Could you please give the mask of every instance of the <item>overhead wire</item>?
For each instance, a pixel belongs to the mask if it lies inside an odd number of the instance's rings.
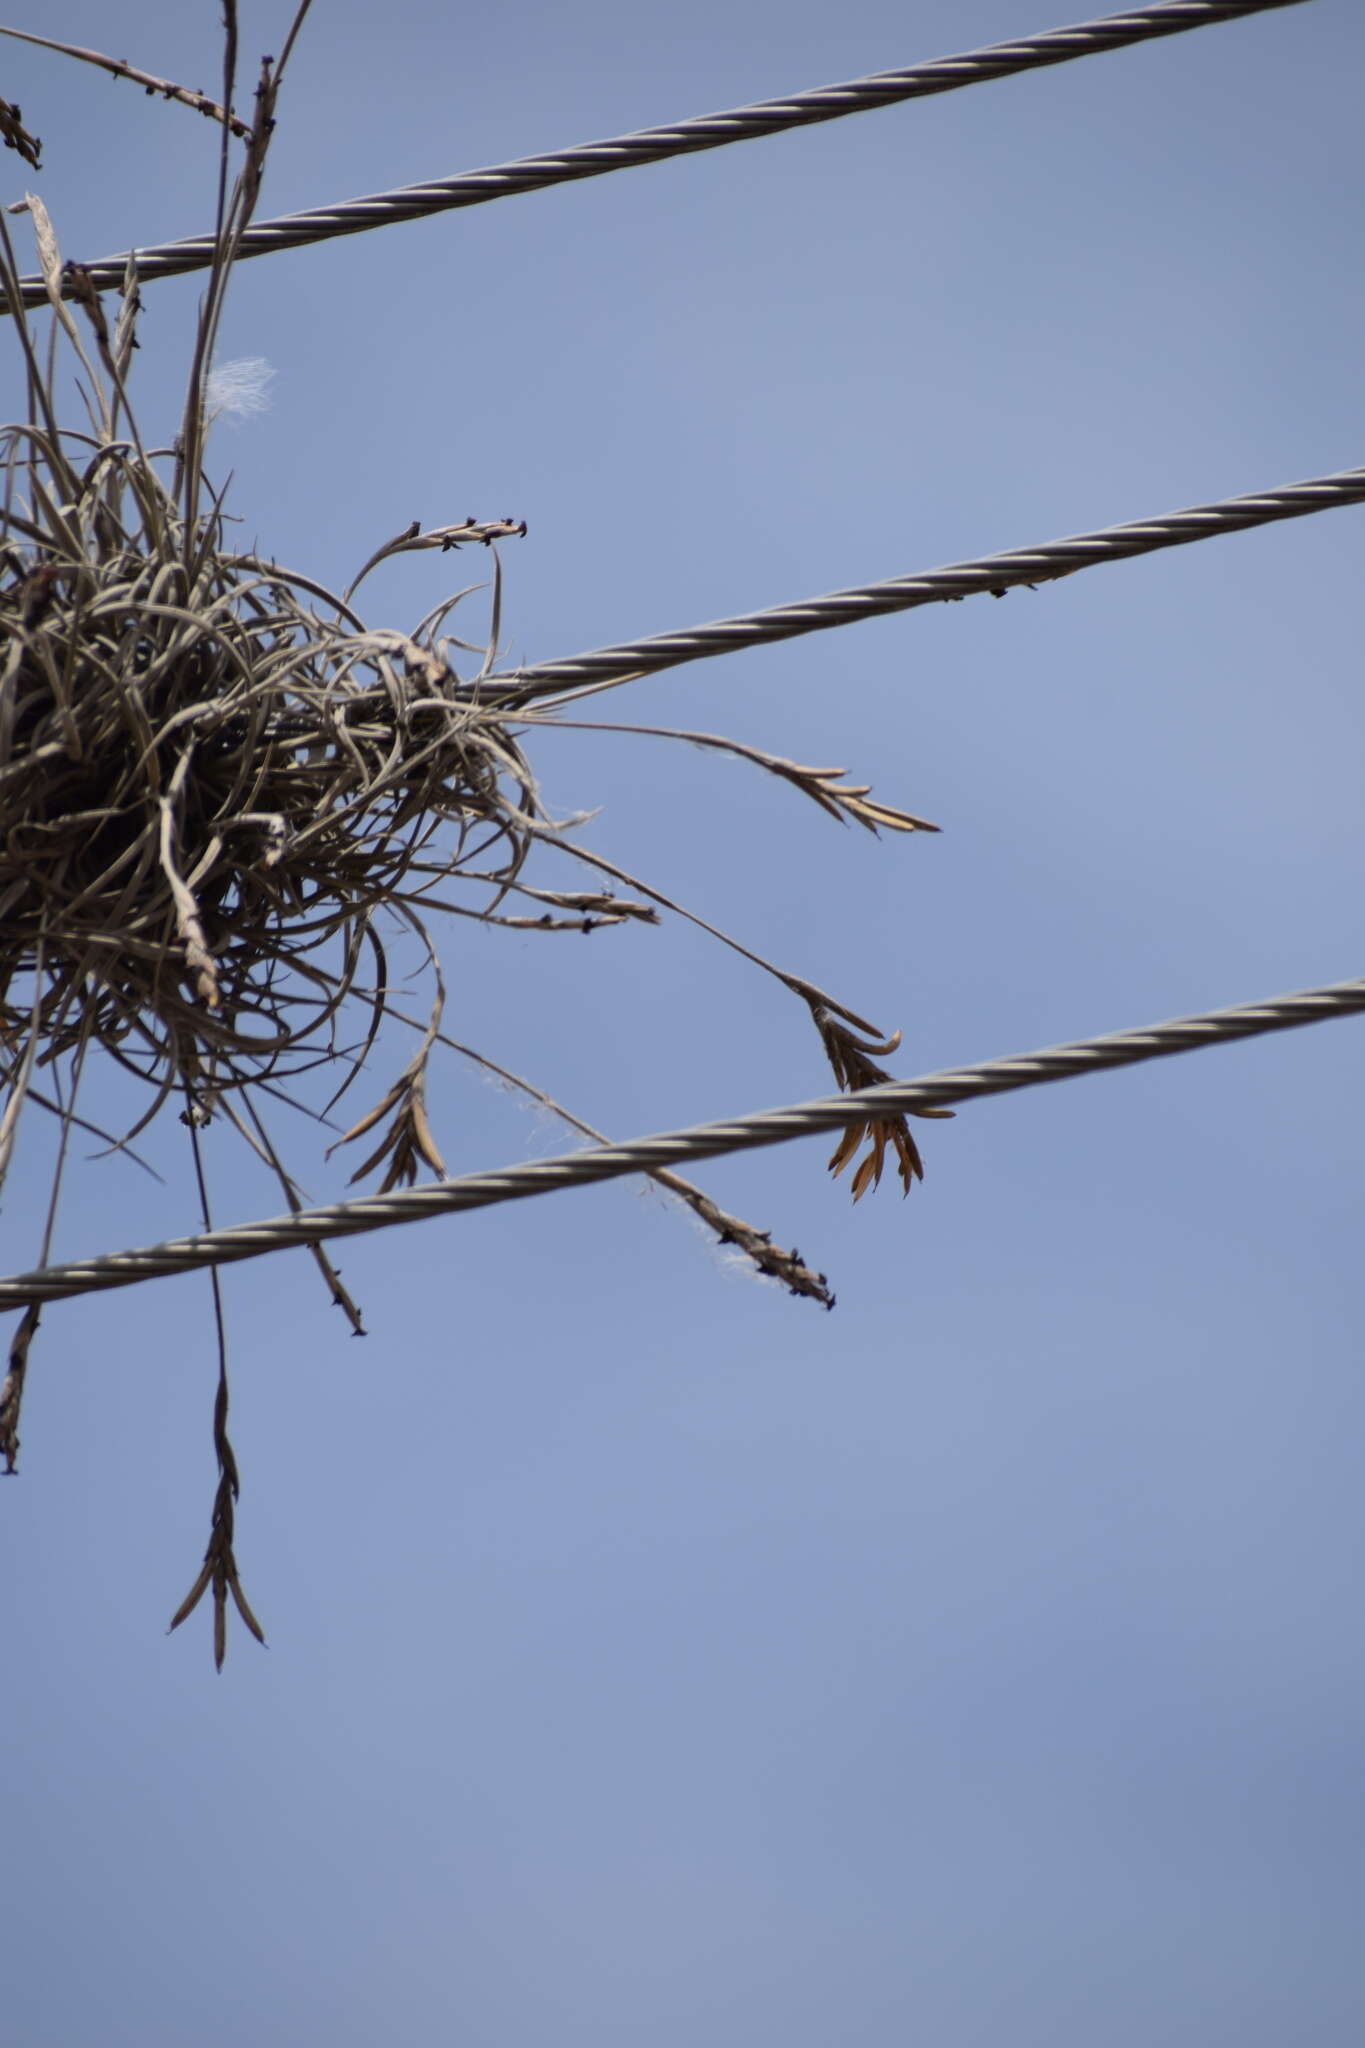
[[[885,1116],[947,1106],[1234,1042],[1365,1011],[1365,978],[1298,991],[1260,1003],[1208,1012],[839,1095],[403,1190],[204,1232],[142,1249],[107,1254],[0,1279],[0,1311],[254,1258],[270,1253],[690,1162],[773,1145]]]
[[[1224,22],[1300,4],[1305,0],[1161,0],[1155,4],[904,68],[576,146],[251,224],[236,244],[236,261],[425,217],[821,123]],[[102,259],[81,268],[96,291],[121,288],[131,253],[135,257],[139,284],[210,267],[215,257],[216,237],[206,234]],[[26,307],[45,303],[44,280],[29,276],[20,285]]]
[[[1012,550],[696,626],[521,667],[485,678],[478,687],[513,705],[583,686],[613,684],[676,666],[926,605],[1055,581],[1082,569],[1365,501],[1365,466],[1069,537],[1030,548]]]

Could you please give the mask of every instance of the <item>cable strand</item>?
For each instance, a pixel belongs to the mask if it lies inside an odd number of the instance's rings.
[[[1148,519],[1083,533],[1030,548],[1013,550],[689,628],[530,665],[486,679],[480,689],[516,706],[573,687],[616,683],[683,664],[931,604],[1058,580],[1079,570],[1365,501],[1365,468],[1354,468],[1250,495],[1221,500]]]
[[[502,701],[515,706],[574,687],[623,682],[718,655],[851,625],[892,612],[909,612],[924,604],[950,604],[987,592],[1000,599],[1007,591],[1047,584],[1107,561],[1122,561],[1257,526],[1365,503],[1365,469],[1339,469],[1334,473],[1242,498],[1228,498],[1120,526],[1106,526],[1036,547],[1024,547],[862,586],[709,623],[526,666],[485,679],[480,690],[497,690]]]
[[[497,165],[252,224],[242,236],[235,255],[240,260],[585,179],[808,126],[1224,22],[1301,3],[1305,0],[1160,0],[1158,4],[855,80]],[[209,267],[216,245],[213,236],[199,236],[135,251],[139,284]],[[125,278],[128,253],[84,266],[95,290],[119,289]],[[31,308],[45,304],[45,287],[40,277],[22,279],[23,303]]]
[[[1205,1013],[818,1100],[521,1164],[491,1172],[322,1207],[0,1279],[0,1310],[9,1310],[357,1234],[768,1145],[838,1129],[873,1116],[997,1095],[1365,1012],[1365,978],[1295,992],[1269,1001]]]

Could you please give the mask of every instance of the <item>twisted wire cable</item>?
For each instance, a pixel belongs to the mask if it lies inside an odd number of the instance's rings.
[[[1303,0],[1162,0],[1156,4],[909,67],[637,132],[249,225],[238,248],[238,260],[597,176],[831,120],[1282,7],[1303,4]],[[135,251],[140,283],[208,267],[214,259],[214,236],[206,235]],[[124,254],[85,266],[96,291],[122,286],[128,257]],[[46,296],[41,278],[22,280],[24,305],[41,306]]]
[[[1296,992],[1258,1004],[1210,1012],[841,1095],[377,1196],[363,1198],[17,1275],[0,1280],[0,1311],[260,1256],[273,1252],[726,1154],[759,1148],[916,1108],[941,1107],[1298,1027],[1365,1010],[1365,978]]]
[[[514,705],[583,685],[616,683],[686,663],[846,625],[865,619],[987,592],[1002,597],[1009,588],[1055,581],[1080,569],[1365,501],[1365,468],[1355,468],[1254,494],[1223,500],[1022,549],[1003,552],[922,573],[835,592],[824,596],[536,664],[489,678],[481,687]]]

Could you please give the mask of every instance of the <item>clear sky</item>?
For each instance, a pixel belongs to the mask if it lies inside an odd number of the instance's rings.
[[[1,1488],[6,1762],[0,1876],[6,2038],[20,2048],[451,2041],[465,2048],[845,2048],[1348,2047],[1364,2031],[1362,1753],[1361,1025],[1342,1024],[965,1109],[922,1133],[927,1182],[850,1205],[818,1139],[702,1170],[706,1187],[832,1275],[833,1315],[729,1269],[685,1214],[629,1182],[357,1240],[337,1254],[372,1334],[352,1340],[302,1255],[229,1273],[241,1568],[271,1647],[236,1636],[215,1679],[205,1614],[163,1633],[202,1556],[212,1496],[213,1338],[203,1275],[55,1307],[34,1349],[20,1477]],[[222,351],[274,365],[273,410],[213,439],[244,539],[337,587],[401,526],[513,514],[530,529],[504,550],[507,659],[541,659],[1362,463],[1359,121],[1365,22],[1352,0],[1312,4],[801,133],[247,264],[235,282]],[[552,805],[598,813],[583,839],[906,1039],[895,1071],[912,1073],[1345,977],[1361,970],[1360,510],[1355,509],[695,667],[614,694],[605,715],[725,732],[855,776],[943,826],[941,837],[872,841],[743,766],[651,739],[542,734],[534,756]],[[318,0],[285,91],[264,216],[906,63],[1073,19],[1039,0],[707,0],[484,7]],[[819,1045],[799,1004],[687,925],[546,937],[446,927],[451,1027],[619,1137],[827,1093]],[[193,113],[13,44],[2,86],[46,144],[40,190],[68,255],[84,260],[209,226],[215,136]],[[218,9],[181,0],[30,0],[10,18],[213,90]],[[165,1187],[122,1160],[78,1161],[56,1254],[141,1244],[196,1224],[181,1131],[150,1142]],[[431,1112],[454,1173],[557,1150],[566,1138],[453,1058],[438,1067]],[[150,428],[174,428],[198,281],[148,288],[137,389]],[[416,555],[371,579],[366,616],[407,627],[487,560]],[[46,1141],[31,1119],[4,1213],[5,1271],[33,1263]],[[208,1158],[221,1221],[275,1213],[279,1195],[217,1124]],[[311,1196],[343,1187],[309,1124],[278,1130]],[[244,68],[280,44],[283,5],[244,8]],[[36,181],[6,153],[6,200]]]

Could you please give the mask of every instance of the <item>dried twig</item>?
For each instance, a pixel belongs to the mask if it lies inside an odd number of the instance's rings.
[[[669,1168],[652,1169],[648,1177],[678,1198],[714,1233],[721,1247],[734,1247],[765,1277],[778,1281],[793,1295],[814,1299],[827,1309],[833,1309],[836,1301],[825,1274],[814,1271],[794,1248],[789,1250],[772,1242],[772,1235],[725,1211],[692,1182]],[[530,1099],[571,1128],[600,1144],[612,1143],[606,1134],[576,1115],[541,1088],[484,1053],[439,1031],[435,1040],[494,1075],[500,1081]],[[415,1021],[394,1007],[389,1011],[394,1020],[420,1028]]]
[[[103,53],[6,26],[0,26],[0,34],[97,67],[118,78],[127,79],[143,87],[148,97],[156,96],[182,104],[217,122],[226,122],[234,136],[247,140],[252,133],[250,125],[224,109],[203,92],[189,90],[154,74],[144,71],[125,60],[114,58]],[[27,160],[37,166],[36,154]],[[13,112],[17,120],[18,111],[16,107]]]
[[[16,1473],[20,1443],[18,1431],[30,1346],[39,1326],[41,1307],[35,1303],[25,1311],[11,1344],[6,1375],[0,1386],[0,1455],[4,1456],[6,1476]]]
[[[0,140],[5,146],[18,152],[25,162],[35,169],[41,169],[41,142],[23,127],[20,106],[0,99]]]
[[[376,550],[364,564],[344,593],[344,601],[348,603],[361,582],[382,562],[403,553],[436,549],[444,553],[463,545],[476,542],[489,547],[495,539],[526,536],[528,530],[526,520],[507,519],[481,522],[472,516],[461,522],[424,531],[416,519],[399,534]]]

